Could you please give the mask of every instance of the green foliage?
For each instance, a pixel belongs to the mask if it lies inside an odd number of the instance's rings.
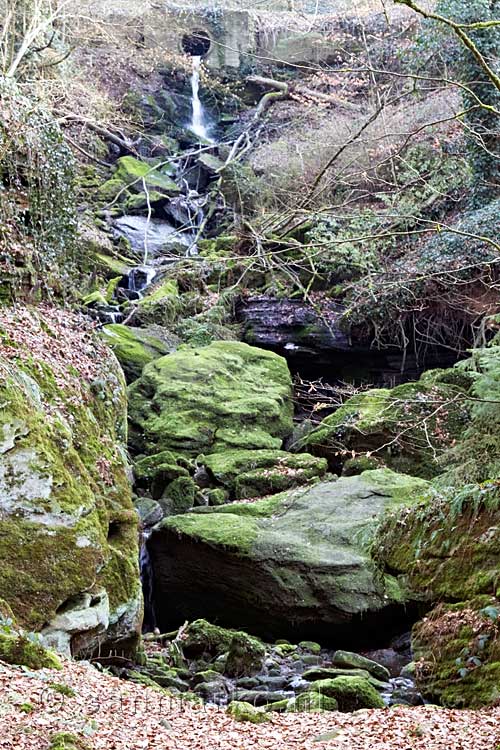
[[[358,326],[376,332],[378,343],[407,347],[419,330],[419,344],[442,342],[455,348],[470,346],[469,339],[464,334],[464,326],[477,325],[478,319],[476,297],[485,293],[484,316],[498,311],[498,298],[493,294],[487,294],[499,266],[496,242],[500,232],[500,200],[495,200],[482,208],[462,214],[457,221],[447,227],[438,225],[429,239],[413,243],[397,260],[392,261],[384,273],[374,274],[358,282],[350,293],[343,323],[345,327]],[[425,332],[430,327],[433,335],[426,340]]]

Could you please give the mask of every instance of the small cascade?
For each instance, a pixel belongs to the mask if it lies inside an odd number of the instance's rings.
[[[152,282],[156,274],[156,270],[147,266],[139,266],[131,269],[128,275],[128,287],[129,291],[137,293],[140,298],[143,292]]]
[[[192,56],[193,66],[193,72],[191,77],[192,99],[191,97],[192,109],[192,120],[189,129],[196,135],[205,140],[210,140],[205,122],[205,117],[202,103],[199,97],[200,74],[201,60],[201,56]]]
[[[139,560],[141,581],[142,585],[144,601],[144,609],[143,632],[152,632],[157,627],[154,604],[154,593],[153,589],[154,575],[152,566],[147,546],[147,542],[151,533],[150,530],[143,530]]]

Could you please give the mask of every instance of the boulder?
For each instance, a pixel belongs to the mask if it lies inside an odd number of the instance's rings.
[[[288,701],[285,709],[287,713],[298,712],[304,712],[319,713],[325,711],[334,711],[338,710],[338,704],[335,698],[316,692],[307,692],[298,695]]]
[[[301,446],[313,454],[327,457],[332,468],[337,469],[355,454],[374,456],[392,469],[429,479],[442,472],[438,458],[450,444],[462,434],[468,422],[469,412],[465,390],[459,386],[438,380],[430,374],[425,374],[418,382],[399,385],[392,389],[373,389],[354,396],[332,414],[328,416],[302,440]],[[347,473],[353,473],[351,468]]]
[[[117,653],[132,654],[139,638],[142,616],[142,599],[138,569],[138,516],[133,508],[124,443],[126,436],[126,394],[122,371],[112,353],[82,328],[82,319],[46,309],[42,314],[3,311],[1,319],[3,368],[0,392],[0,514],[2,531],[0,546],[0,596],[8,602],[22,628],[47,633],[48,639],[67,654],[91,654],[98,648],[103,655],[112,647]]]
[[[263,711],[248,703],[240,701],[232,701],[227,708],[227,714],[232,718],[237,721],[249,722],[255,724],[262,723],[269,720],[268,715]]]
[[[199,458],[197,462],[203,464],[215,481],[227,488],[232,499],[248,498],[276,493],[300,485],[305,484],[324,475],[328,469],[326,460],[306,454],[293,454],[277,450],[262,449],[253,451],[243,450],[230,450]]]
[[[145,365],[167,354],[170,350],[167,344],[147,329],[135,328],[119,324],[110,324],[103,327],[101,334],[105,342],[112,350],[121,364],[128,382],[132,382],[140,376]]]
[[[355,653],[342,650],[337,650],[334,655],[332,661],[335,666],[346,667],[350,667],[367,671],[377,679],[383,682],[387,682],[390,678],[390,671],[383,666],[363,656]]]
[[[292,432],[291,378],[285,360],[274,354],[238,342],[220,341],[201,348],[181,350],[156,360],[145,367],[141,377],[129,388],[130,442],[136,450],[150,454],[166,450],[193,456],[224,451],[230,449],[281,449],[282,439]]]
[[[343,712],[352,712],[360,709],[379,708],[385,708],[385,703],[375,688],[371,685],[369,681],[363,678],[355,676],[340,676],[333,679],[320,680],[312,684],[310,690],[325,696],[335,699],[338,704],[339,710]]]
[[[225,656],[224,667],[224,673],[232,677],[247,676],[259,671],[262,667],[266,652],[264,645],[259,639],[241,631],[227,629],[210,623],[205,620],[200,619],[189,624],[183,634],[183,650],[185,655],[191,658],[206,654],[211,658]]]
[[[165,628],[201,616],[232,626],[242,626],[271,640],[279,635],[358,638],[373,641],[373,627],[378,623],[388,625],[384,637],[400,628],[402,596],[400,586],[390,574],[380,575],[370,556],[370,546],[380,518],[387,510],[416,500],[427,487],[427,482],[383,469],[328,482],[320,482],[308,489],[298,489],[252,502],[233,503],[164,520],[154,531],[150,540],[150,551],[156,575],[156,598],[161,626]]]
[[[146,161],[140,160],[132,156],[125,156],[118,159],[116,163],[116,169],[112,179],[119,181],[125,186],[136,193],[140,193],[144,191],[144,184],[148,189],[168,195],[177,195],[181,190],[171,177],[172,173],[175,172],[169,164],[162,164],[161,160],[152,160]]]

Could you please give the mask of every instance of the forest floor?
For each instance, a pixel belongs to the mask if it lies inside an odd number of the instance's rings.
[[[257,725],[236,722],[228,716],[223,708],[202,707],[172,699],[162,692],[103,674],[87,663],[66,662],[62,671],[41,670],[34,672],[0,663],[0,748],[12,750],[48,750],[55,735],[60,732],[72,733],[79,738],[79,750],[235,750],[307,750],[327,748],[346,750],[494,750],[500,745],[500,707],[476,711],[449,710],[431,706],[412,708],[400,707],[383,710],[364,710],[349,714],[330,712],[319,714],[273,714],[268,722]]]

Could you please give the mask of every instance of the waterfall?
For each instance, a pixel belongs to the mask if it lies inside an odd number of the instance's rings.
[[[144,609],[143,632],[152,632],[156,627],[156,619],[154,605],[153,576],[153,570],[147,546],[147,542],[150,535],[150,530],[144,530],[143,532],[139,558],[140,568],[140,573],[142,585],[144,601]]]
[[[200,72],[201,62],[201,56],[192,56],[193,66],[193,70],[191,78],[192,98],[192,120],[189,128],[194,134],[204,139],[209,139],[207,129],[204,123],[204,113],[202,104],[199,97]]]

